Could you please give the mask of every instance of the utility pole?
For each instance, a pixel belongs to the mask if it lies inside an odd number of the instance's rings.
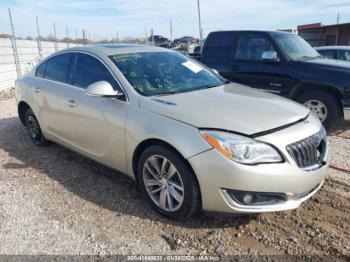
[[[67,48],[69,48],[69,36],[68,31],[68,27],[66,24],[66,36]]]
[[[337,24],[339,24],[340,18],[340,13],[338,11],[337,18]]]
[[[12,39],[11,40],[13,52],[15,64],[17,74],[17,78],[18,80],[21,76],[21,70],[19,62],[18,51],[16,42],[16,38],[13,21],[12,18],[11,9],[8,9],[8,11],[10,23],[12,35]]]
[[[53,27],[55,42],[54,43],[55,51],[57,52],[58,51],[57,40],[57,36],[56,31],[55,22],[53,22]]]
[[[116,31],[116,43],[120,42],[119,41],[119,34],[117,29]]]
[[[203,33],[201,23],[201,19],[200,4],[200,0],[197,0],[198,17],[199,27],[200,44],[202,44],[203,37]]]
[[[154,46],[155,45],[154,38],[154,31],[152,27],[151,32],[151,37],[152,45]]]
[[[86,36],[84,28],[82,31],[83,37],[83,44],[86,45]]]
[[[170,39],[172,42],[173,38],[173,31],[172,18],[170,18]]]
[[[76,29],[75,28],[75,41],[77,45],[78,33]]]
[[[42,58],[42,50],[41,41],[41,37],[39,23],[38,17],[36,17],[36,23],[37,29],[38,39],[37,41],[38,45],[38,49],[40,58]]]
[[[147,28],[145,28],[145,45],[148,45],[148,39],[147,32]]]

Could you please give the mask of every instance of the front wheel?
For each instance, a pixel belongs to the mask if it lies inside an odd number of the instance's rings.
[[[141,156],[138,165],[138,177],[142,191],[151,204],[158,212],[167,217],[176,220],[184,219],[199,211],[200,205],[200,194],[197,182],[192,171],[183,158],[179,156],[176,152],[166,147],[160,146],[151,146],[144,151]]]
[[[311,110],[319,119],[325,127],[326,129],[330,129],[334,125],[338,119],[340,115],[340,111],[339,100],[332,93],[321,91],[308,91],[300,94],[296,99],[296,100]]]

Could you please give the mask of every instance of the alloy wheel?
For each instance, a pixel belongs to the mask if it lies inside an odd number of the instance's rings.
[[[315,113],[318,118],[319,118],[321,122],[324,122],[326,120],[328,113],[327,107],[325,105],[322,101],[316,100],[308,100],[304,102],[304,106],[305,106],[310,109],[313,113]]]
[[[30,136],[34,139],[39,139],[40,137],[40,129],[39,125],[37,121],[33,115],[29,115],[27,121],[27,126]]]
[[[156,205],[165,211],[172,212],[176,211],[181,208],[184,198],[184,185],[180,175],[176,167],[166,158],[162,156],[157,155],[153,155],[146,160],[143,167],[143,181],[147,192],[149,196]]]

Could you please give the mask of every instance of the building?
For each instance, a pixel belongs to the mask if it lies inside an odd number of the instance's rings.
[[[297,33],[297,30],[293,29],[277,29],[277,31],[291,33]]]
[[[311,46],[324,46],[345,45],[350,45],[350,23],[337,24],[331,25],[323,25],[320,23],[315,23],[313,24],[300,25],[297,27],[298,31],[298,35],[305,39]]]

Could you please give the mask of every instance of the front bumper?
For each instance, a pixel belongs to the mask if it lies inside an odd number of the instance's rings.
[[[316,170],[306,171],[298,167],[294,160],[292,159],[286,149],[286,145],[294,142],[300,140],[300,137],[307,137],[318,132],[321,126],[318,120],[307,119],[307,121],[277,132],[256,139],[267,142],[276,146],[281,152],[285,160],[283,163],[279,163],[252,165],[245,165],[237,163],[221,154],[215,148],[192,157],[188,159],[197,176],[201,192],[203,210],[212,212],[235,213],[253,213],[279,211],[297,208],[300,204],[309,198],[321,188],[325,177],[327,173],[328,163],[327,158],[325,164]],[[285,200],[272,204],[268,203],[264,204],[242,204],[237,201],[229,194],[229,190],[236,191],[265,193],[274,195],[281,194],[285,195]]]
[[[345,120],[350,120],[350,99],[344,99],[343,101],[342,99],[343,115]]]

